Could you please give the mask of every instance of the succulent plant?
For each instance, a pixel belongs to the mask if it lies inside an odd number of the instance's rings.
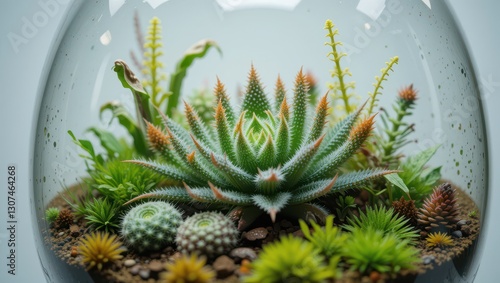
[[[427,242],[426,246],[429,247],[438,247],[442,248],[444,247],[453,245],[453,241],[451,236],[445,233],[439,232],[434,232],[436,233],[431,233],[427,236],[426,241]]]
[[[87,234],[80,240],[79,245],[79,252],[83,257],[82,262],[87,266],[87,270],[91,269],[95,267],[99,270],[106,264],[122,258],[121,253],[125,251],[120,241],[116,240],[116,235],[111,235],[106,232],[92,232],[91,234]]]
[[[345,229],[352,232],[357,229],[365,230],[374,229],[382,232],[384,235],[389,234],[393,234],[396,238],[409,240],[417,238],[418,234],[416,230],[408,224],[409,220],[402,216],[396,214],[393,208],[386,208],[382,206],[374,207],[367,207],[365,212],[360,211],[360,215],[348,219],[348,225],[344,225]]]
[[[163,115],[166,132],[147,122],[150,146],[160,153],[166,163],[144,160],[127,161],[153,170],[172,180],[182,182],[185,187],[166,187],[139,196],[126,203],[145,198],[161,198],[174,201],[187,202],[197,201],[209,204],[222,204],[234,208],[229,215],[240,220],[238,227],[243,228],[265,211],[274,220],[278,212],[301,218],[312,215],[323,222],[327,214],[325,210],[310,202],[329,193],[347,190],[394,171],[375,168],[357,172],[351,172],[338,176],[339,168],[350,156],[356,152],[371,133],[374,116],[367,117],[356,125],[362,107],[324,133],[328,106],[326,94],[320,99],[313,120],[308,120],[308,87],[305,76],[300,70],[296,77],[292,107],[284,95],[278,112],[271,106],[256,71],[252,65],[240,113],[232,108],[223,84],[218,80],[214,92],[218,102],[215,111],[215,128],[206,126],[189,104],[185,104],[186,117],[191,129],[189,133],[172,120]],[[277,93],[278,100],[281,94]]]
[[[74,216],[71,210],[67,209],[63,209],[61,210],[60,210],[59,214],[54,223],[54,226],[58,229],[70,228],[68,227],[73,224]]]
[[[49,224],[52,224],[58,217],[60,212],[59,208],[55,207],[49,207],[45,212],[46,219]]]
[[[161,201],[147,202],[131,208],[124,217],[122,221],[122,227],[121,234],[127,245],[128,245],[140,252],[151,250],[158,250],[169,244],[174,242],[177,229],[182,221],[181,213],[171,204]]]
[[[278,242],[274,242],[264,246],[259,258],[252,263],[252,272],[250,276],[243,278],[243,282],[250,283],[254,283],[267,282],[271,283],[280,282],[305,282],[310,283],[325,282],[329,279],[333,279],[336,274],[333,260],[329,266],[324,263],[324,258],[319,254],[319,250],[315,248],[313,244],[298,238],[289,235],[281,238]]]
[[[180,226],[177,231],[176,242],[179,250],[184,253],[197,253],[201,255],[205,255],[211,258],[229,252],[237,243],[239,233],[234,224],[229,218],[220,213],[214,212],[202,212],[187,218]]]
[[[458,214],[459,214],[456,195],[454,190],[449,183],[443,183],[434,189],[433,193],[425,200],[423,205],[420,209],[418,216],[418,224],[422,226],[424,237],[427,233],[436,232],[448,232],[458,221]]]
[[[418,211],[415,205],[415,201],[413,200],[405,200],[403,196],[398,200],[394,201],[393,200],[392,206],[394,210],[395,213],[408,219],[408,223],[414,227],[417,227]]]
[[[311,225],[314,231],[313,231],[312,235],[305,221],[299,219],[300,226],[305,238],[311,242],[320,252],[322,254],[328,258],[339,254],[344,244],[348,237],[348,233],[343,233],[338,227],[334,226],[333,220],[334,220],[333,215],[329,215],[326,219],[325,227],[320,227],[318,224],[311,220]]]
[[[160,275],[160,282],[169,283],[207,283],[212,282],[215,276],[215,272],[205,266],[206,262],[206,257],[199,257],[195,254],[189,255],[184,255],[173,262],[166,263],[166,272],[162,272]]]
[[[356,227],[352,231],[342,250],[343,255],[352,270],[357,270],[363,273],[368,273],[375,270],[381,273],[396,273],[403,269],[415,269],[420,261],[419,250],[412,246],[407,238],[403,240],[392,233],[384,234],[383,231],[378,230],[371,227],[364,229]]]

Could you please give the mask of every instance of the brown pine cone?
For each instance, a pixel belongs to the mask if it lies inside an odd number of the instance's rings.
[[[417,227],[418,211],[416,207],[415,206],[415,201],[413,200],[405,200],[403,196],[399,200],[393,201],[392,205],[394,209],[395,212],[399,215],[408,219],[408,223],[414,227]]]
[[[68,209],[62,209],[59,214],[58,218],[55,220],[54,224],[57,229],[63,229],[68,228],[73,224],[73,220],[74,218],[72,212]]]
[[[454,190],[449,183],[444,183],[435,188],[431,196],[426,199],[418,215],[418,223],[424,232],[428,233],[435,232],[449,232],[458,221],[458,208],[456,195]]]

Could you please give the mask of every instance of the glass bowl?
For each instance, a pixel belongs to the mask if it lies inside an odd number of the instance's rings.
[[[255,68],[266,93],[272,95],[278,75],[285,84],[291,105],[295,79],[300,69],[314,87],[315,93],[310,100],[319,101],[325,92],[331,107],[327,127],[342,120],[347,112],[336,70],[349,68],[342,83],[355,83],[355,88],[347,88],[353,110],[367,102],[363,111],[377,113],[374,133],[352,159],[359,162],[347,162],[339,172],[366,168],[366,150],[377,148],[383,142],[373,137],[383,136],[396,125],[399,94],[416,89],[417,97],[400,127],[409,131],[404,148],[388,152],[396,163],[377,163],[387,169],[404,171],[403,163],[415,155],[425,161],[422,175],[441,172],[431,189],[443,182],[449,182],[463,198],[467,198],[471,206],[459,206],[461,223],[454,223],[452,241],[466,237],[470,242],[437,268],[418,275],[397,278],[418,282],[472,282],[478,267],[488,191],[487,142],[481,102],[473,66],[459,30],[448,7],[441,1],[319,1],[195,0],[95,1],[80,1],[73,3],[58,46],[47,79],[39,112],[34,155],[33,180],[33,212],[38,224],[36,238],[40,257],[48,282],[99,281],[100,273],[93,269],[88,272],[75,262],[82,258],[77,252],[75,239],[92,230],[76,219],[65,229],[57,229],[47,221],[46,210],[50,207],[64,207],[63,192],[76,188],[82,190],[88,182],[92,161],[81,156],[90,156],[74,139],[88,140],[97,154],[107,155],[110,145],[106,145],[106,134],[110,133],[130,145],[135,143],[123,122],[112,114],[117,105],[129,113],[132,121],[138,120],[134,96],[117,78],[117,68],[123,60],[143,82],[149,75],[140,70],[150,58],[142,54],[152,46],[143,47],[152,19],[156,16],[161,26],[162,55],[157,58],[164,65],[158,69],[158,102],[163,94],[170,92],[167,100],[172,103],[167,113],[173,120],[185,125],[183,100],[196,106],[199,113],[209,120],[213,118],[212,92],[218,80],[222,81],[234,105],[242,101],[250,68]],[[382,203],[388,204],[406,193],[397,184],[397,180],[380,178],[387,188],[382,194]],[[337,51],[345,56],[335,61],[325,23],[328,19],[333,22],[332,32],[338,29],[335,39]],[[426,264],[432,264],[449,250],[426,247],[423,239],[421,248],[434,252],[435,256],[423,255],[419,258]],[[337,198],[319,200],[330,211],[335,211]],[[480,227],[467,234],[465,226],[472,226],[471,221]],[[370,97],[376,90],[380,91],[373,106]],[[360,190],[351,190],[346,193],[356,199]],[[423,198],[416,200],[417,208],[423,207]],[[150,92],[152,80],[143,86]],[[436,151],[427,158],[420,153]],[[145,152],[150,150],[146,142],[141,148]],[[390,176],[405,174],[395,170]],[[370,194],[365,192],[365,198],[371,198],[376,194]],[[259,228],[258,223],[245,230]],[[368,269],[361,276],[371,275]],[[159,275],[152,271],[151,278]],[[383,119],[389,124],[384,128]]]

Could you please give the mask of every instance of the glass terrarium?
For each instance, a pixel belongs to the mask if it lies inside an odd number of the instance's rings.
[[[74,1],[47,79],[40,108],[34,155],[33,211],[38,223],[38,251],[48,282],[206,282],[464,282],[472,282],[478,267],[488,186],[487,143],[477,83],[467,50],[451,13],[443,1],[358,1],[156,0],[134,1],[111,0],[107,1]]]

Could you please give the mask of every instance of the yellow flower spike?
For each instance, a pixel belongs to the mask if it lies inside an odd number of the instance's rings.
[[[453,245],[453,241],[450,235],[440,232],[436,232],[438,233],[430,233],[426,239],[427,244],[426,245],[426,246],[431,248],[433,247],[437,247],[444,248],[444,247]]]

